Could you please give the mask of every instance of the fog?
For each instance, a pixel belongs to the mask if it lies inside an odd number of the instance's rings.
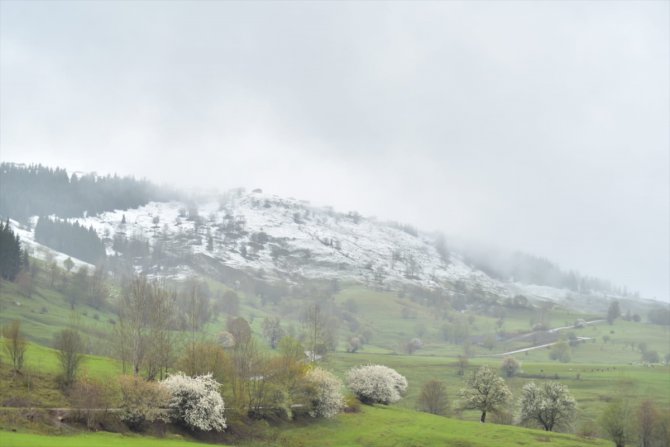
[[[528,252],[641,291],[644,296],[668,299],[670,284],[670,174],[669,2],[314,2],[49,2],[0,2],[0,155],[3,161],[34,162],[76,170],[137,175],[181,186],[224,189],[241,185],[379,217],[406,222],[427,230],[441,230],[450,236]]]

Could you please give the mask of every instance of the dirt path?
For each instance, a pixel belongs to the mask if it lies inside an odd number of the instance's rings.
[[[550,347],[560,342],[558,340],[554,342],[548,343],[520,349],[496,354],[480,355],[476,357],[495,357],[511,355],[523,352]],[[577,337],[577,340],[583,342],[594,339],[591,337]]]
[[[551,342],[502,353],[481,355],[475,357],[497,357],[511,355],[538,349],[546,348],[554,345],[558,343],[558,341]],[[568,329],[579,329],[572,325],[571,326],[567,326],[550,329],[546,331],[536,331],[510,338],[504,341],[512,341],[526,338],[539,333],[548,333],[553,334]],[[601,319],[584,322],[584,326],[597,324],[607,321],[602,319]],[[577,340],[583,342],[594,339],[592,337],[577,337]]]

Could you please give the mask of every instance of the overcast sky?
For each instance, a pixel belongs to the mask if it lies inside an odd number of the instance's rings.
[[[519,2],[248,2],[1,1],[0,152],[3,161],[35,162],[77,170],[137,175],[185,186],[262,188],[270,192],[413,224],[423,228],[548,257],[562,265],[639,289],[647,296],[668,299],[670,284],[670,184],[669,1]]]

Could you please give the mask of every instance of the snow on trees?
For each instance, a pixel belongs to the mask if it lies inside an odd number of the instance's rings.
[[[565,428],[569,427],[575,414],[576,406],[575,400],[569,392],[567,387],[557,382],[551,382],[545,383],[539,386],[532,382],[525,385],[522,390],[522,396],[520,400],[522,421],[527,423],[538,424],[547,431],[552,431],[556,428]]]
[[[393,369],[387,367],[382,365],[365,365],[352,368],[348,372],[346,378],[347,384],[349,388],[362,402],[370,404],[379,403],[386,405],[396,402],[401,399],[407,388],[408,384],[406,378]]]
[[[193,377],[186,376],[181,372],[170,376],[162,382],[170,394],[168,404],[170,419],[174,422],[183,424],[190,429],[222,431],[227,427],[223,416],[224,410],[224,402],[219,392],[220,384],[212,378],[211,374]]]

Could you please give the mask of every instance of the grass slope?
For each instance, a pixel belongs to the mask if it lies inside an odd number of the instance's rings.
[[[102,432],[69,436],[49,436],[25,433],[4,432],[0,432],[0,445],[3,447],[90,447],[92,446],[101,447],[191,447],[197,445],[203,445],[195,442],[177,439],[161,438],[155,438],[143,436],[132,436]]]
[[[360,414],[344,414],[332,420],[327,420],[297,428],[283,431],[278,440],[279,445],[296,447],[303,446],[350,446],[409,447],[432,446],[479,447],[535,446],[549,443],[554,447],[603,446],[610,445],[605,440],[584,439],[571,435],[552,433],[516,427],[461,421],[395,407],[365,407]]]

